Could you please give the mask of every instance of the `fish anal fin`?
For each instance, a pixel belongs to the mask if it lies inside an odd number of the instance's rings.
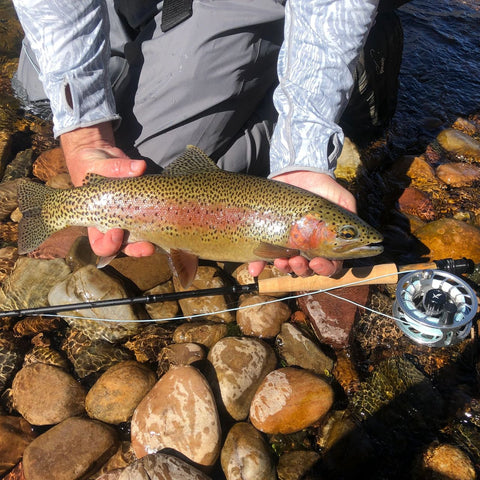
[[[267,259],[284,258],[288,258],[299,255],[300,251],[297,249],[293,249],[275,245],[270,244],[263,242],[254,250],[254,254],[262,258]]]
[[[185,289],[190,287],[195,277],[198,266],[198,257],[184,250],[178,249],[172,249],[169,253],[175,275],[177,275],[181,285]]]

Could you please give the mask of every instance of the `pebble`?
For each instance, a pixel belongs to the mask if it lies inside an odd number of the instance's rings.
[[[228,306],[225,297],[221,295],[207,296],[187,298],[179,301],[180,306],[184,316],[189,317],[195,315],[201,315],[205,314],[206,319],[216,322],[223,322],[228,323],[233,321],[235,317],[232,312],[228,311]],[[218,269],[214,267],[199,266],[192,285],[186,289],[181,286],[177,278],[173,276],[175,291],[189,291],[210,288],[219,288],[225,286],[224,281],[217,275]]]
[[[343,348],[348,345],[353,326],[357,313],[358,307],[352,303],[342,300],[345,298],[362,305],[366,304],[369,293],[369,287],[365,285],[353,287],[339,288],[335,290],[335,294],[340,298],[336,298],[324,293],[304,296],[298,299],[298,303],[300,307],[308,316],[312,327],[318,339],[323,343],[330,345],[334,348]]]
[[[240,422],[233,425],[228,434],[221,452],[221,465],[227,480],[276,480],[277,477],[273,460],[269,446],[263,437],[263,435],[250,424],[245,422]]]
[[[278,480],[301,480],[313,466],[317,463],[321,456],[317,452],[309,450],[294,450],[285,453],[280,456],[277,469]]]
[[[42,181],[46,182],[56,175],[63,173],[68,173],[68,171],[62,149],[59,147],[54,148],[44,152],[36,159],[33,165],[33,174]]]
[[[12,384],[13,403],[16,410],[30,423],[34,425],[48,425],[60,423],[61,421],[84,412],[85,392],[82,386],[70,375],[60,368],[41,363],[24,366],[16,375]]]
[[[56,284],[49,292],[48,299],[50,305],[67,304],[90,301],[129,297],[121,283],[93,265],[86,265]],[[137,333],[141,327],[141,323],[135,322],[139,317],[132,305],[118,305],[120,306],[105,307],[77,310],[68,313],[82,317],[92,317],[96,319],[109,319],[122,320],[122,322],[102,322],[98,320],[82,319],[64,317],[66,322],[73,327],[84,332],[92,341],[101,339],[114,343],[125,339]]]
[[[146,366],[134,361],[125,361],[117,364],[109,368],[95,383],[91,388],[88,393],[85,400],[85,407],[87,412],[90,417],[110,424],[117,424],[129,421],[136,407],[156,382],[156,374]]]
[[[87,475],[97,471],[116,451],[118,443],[115,431],[110,427],[100,422],[80,417],[71,417],[48,430],[31,442],[24,452],[23,461],[25,476],[28,480],[79,480],[87,478]]]
[[[219,405],[223,405],[230,416],[236,420],[243,420],[247,418],[253,396],[264,377],[276,367],[277,360],[273,349],[263,341],[254,338],[226,337],[215,344],[208,354],[208,359],[211,363],[215,371],[218,388],[214,389],[220,397]],[[216,386],[214,382],[211,383]]]
[[[472,164],[457,162],[453,162],[451,163],[443,164],[437,167],[436,172],[438,178],[448,185],[455,187],[462,187],[471,185],[471,184],[480,180],[480,167],[476,165]]]
[[[448,152],[459,158],[463,158],[465,157],[470,158],[475,161],[480,162],[480,143],[465,133],[451,128],[447,128],[438,134],[437,139],[438,143]]]
[[[441,445],[432,446],[424,453],[420,467],[422,472],[420,478],[427,478],[431,480],[441,480],[445,479],[458,480],[474,480],[477,478],[474,466],[468,455],[456,446],[448,444],[439,444]]]
[[[210,477],[186,462],[172,455],[168,455],[163,453],[157,453],[144,456],[125,468],[120,470],[113,471],[100,476],[95,480],[210,480]]]
[[[178,366],[170,369],[155,385],[140,403],[134,413],[131,423],[131,437],[133,449],[138,458],[163,449],[171,449],[176,451],[199,466],[210,466],[214,464],[220,452],[221,431],[220,422],[213,394],[206,380],[198,370],[191,366]]]
[[[266,376],[255,394],[251,404],[250,413],[250,420],[257,429],[267,434],[286,434],[299,431],[319,421],[328,412],[332,405],[334,397],[333,391],[330,385],[318,376],[308,371],[291,367],[287,367],[272,371]]]
[[[406,187],[398,200],[399,207],[399,211],[405,214],[415,215],[423,221],[430,221],[435,219],[435,211],[430,197],[424,192],[414,187]]]
[[[290,308],[283,302],[266,303],[276,299],[274,297],[263,295],[253,295],[247,297],[240,302],[239,306],[240,310],[237,313],[237,323],[244,335],[254,336],[262,338],[274,338],[279,332],[282,324],[289,319],[291,312]]]
[[[228,330],[225,324],[201,322],[194,322],[190,323],[185,323],[176,328],[173,334],[173,341],[176,343],[196,343],[204,346],[209,349],[222,338],[226,336]]]
[[[441,218],[441,219],[431,222],[417,229],[413,234],[429,249],[428,258],[431,260],[436,260],[444,258],[468,258],[472,260],[476,263],[480,263],[480,229],[470,225],[462,221],[450,218]]]
[[[324,374],[332,371],[334,364],[333,360],[324,353],[315,342],[302,333],[300,329],[289,323],[283,323],[280,333],[276,336],[276,343],[278,351],[285,361],[288,366],[298,366],[307,370],[311,370],[318,374]]]
[[[163,348],[159,355],[158,362],[161,364],[166,361],[169,365],[189,365],[206,358],[205,350],[203,346],[196,343],[189,342],[189,343],[172,344]]]
[[[28,422],[21,417],[15,416],[0,416],[0,475],[11,469],[19,462],[23,455],[25,449],[35,437],[32,427]]]

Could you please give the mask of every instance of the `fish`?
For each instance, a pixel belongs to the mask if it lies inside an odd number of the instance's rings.
[[[18,254],[26,254],[38,248],[51,234],[70,226],[95,227],[103,232],[113,228],[122,228],[128,233],[128,241],[150,241],[161,251],[168,254],[174,270],[184,287],[192,283],[199,259],[241,263],[302,255],[309,259],[319,256],[330,259],[347,259],[374,256],[383,251],[381,234],[355,214],[309,191],[271,179],[221,170],[201,149],[189,145],[185,151],[159,174],[125,178],[109,178],[94,174],[88,174],[82,186],[66,189],[56,189],[25,178],[18,186],[18,203],[22,215],[18,230]]]

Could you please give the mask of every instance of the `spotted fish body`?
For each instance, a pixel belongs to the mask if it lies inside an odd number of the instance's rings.
[[[190,147],[161,174],[122,179],[109,179],[91,174],[84,186],[66,190],[56,190],[27,180],[19,186],[19,205],[23,215],[19,228],[19,253],[28,253],[36,248],[53,233],[68,226],[94,226],[103,231],[120,227],[129,232],[129,241],[147,240],[169,253],[181,251],[207,260],[242,262],[301,254],[309,258],[320,256],[333,259],[344,259],[375,255],[382,252],[381,246],[370,244],[382,241],[382,236],[357,216],[315,194],[290,185],[263,178],[223,171],[198,148]]]

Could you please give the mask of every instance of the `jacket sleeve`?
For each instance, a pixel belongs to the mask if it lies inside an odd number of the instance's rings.
[[[26,36],[37,59],[40,70],[39,75],[50,102],[53,114],[55,137],[77,128],[120,119],[116,113],[114,100],[109,78],[108,65],[110,50],[108,35],[109,30],[107,10],[104,0],[14,0],[14,5]]]
[[[274,100],[279,116],[277,125],[273,134],[270,155],[272,176],[295,170],[307,170],[332,174],[343,143],[343,132],[337,123],[348,101],[353,84],[353,77],[357,60],[375,16],[378,0],[288,0],[286,4],[285,37],[279,56],[278,67],[279,85],[274,94]]]

